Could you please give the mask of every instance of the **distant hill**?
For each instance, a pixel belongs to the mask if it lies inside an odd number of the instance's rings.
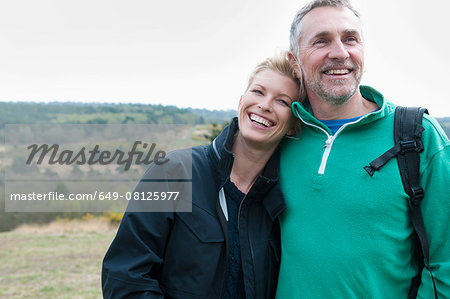
[[[45,103],[18,102],[0,102],[0,125],[8,124],[43,123],[95,123],[99,124],[114,123],[136,123],[159,124],[224,124],[238,113],[234,110],[214,110],[187,108],[180,108],[172,106],[141,104],[88,103],[57,102]],[[448,136],[450,136],[450,117],[436,118]]]
[[[442,127],[448,138],[449,137],[450,139],[450,117],[442,117],[440,118],[436,118],[436,119]]]
[[[146,104],[124,104],[102,103],[84,103],[60,102],[42,103],[20,102],[0,102],[0,126],[7,124],[44,123],[90,123],[103,124],[110,123],[114,124],[121,123],[171,124],[191,124],[195,125],[210,124],[224,124],[238,113],[234,110],[214,110],[187,108],[180,108],[173,106],[156,105]],[[447,135],[450,136],[450,117],[442,117],[437,119]]]
[[[0,124],[29,123],[95,123],[99,124],[112,123],[136,123],[159,124],[198,124],[215,123],[222,124],[230,120],[237,113],[233,110],[224,111],[216,110],[178,108],[173,106],[138,104],[87,103],[55,102],[50,103],[12,102],[0,102]]]

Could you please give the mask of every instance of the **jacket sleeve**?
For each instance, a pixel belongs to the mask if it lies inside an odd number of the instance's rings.
[[[173,224],[175,212],[175,206],[168,210],[172,212],[149,212],[145,201],[135,201],[131,200],[121,223],[116,236],[104,258],[102,268],[102,288],[104,298],[165,298],[160,285],[161,273],[166,246]],[[171,154],[169,163],[151,166],[135,189],[136,193],[152,191],[148,181],[154,180],[158,181],[157,189],[160,191],[165,190],[169,191],[174,186],[169,182],[173,179],[191,178],[191,174],[188,170],[192,160],[190,151],[186,150]],[[183,188],[178,188],[180,193],[189,194]],[[173,203],[178,206],[181,203]],[[147,212],[135,212],[144,210]]]
[[[168,236],[173,218],[171,213],[127,212],[124,216],[116,236],[105,256],[103,261],[102,274],[102,288],[104,298],[164,298],[159,282],[166,241]]]
[[[450,227],[449,223],[450,215],[450,196],[449,192],[450,172],[450,143],[440,127],[435,121],[431,121],[432,126],[426,127],[424,133],[424,144],[429,150],[421,160],[421,184],[424,189],[425,193],[421,206],[426,231],[430,249],[430,266],[434,277],[439,298],[450,298]],[[425,267],[422,272],[422,278],[418,293],[417,298],[434,298],[434,289],[430,274]]]

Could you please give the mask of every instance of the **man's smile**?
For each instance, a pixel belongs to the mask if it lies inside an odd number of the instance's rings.
[[[353,70],[349,69],[330,69],[332,70],[328,70],[324,72],[325,74],[330,75],[343,75],[348,74]]]

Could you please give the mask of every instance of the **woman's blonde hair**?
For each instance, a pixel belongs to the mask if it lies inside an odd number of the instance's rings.
[[[302,102],[306,96],[305,89],[303,84],[303,80],[299,66],[290,61],[288,55],[288,51],[280,51],[280,52],[271,57],[267,58],[256,66],[253,71],[250,75],[248,80],[248,84],[246,90],[250,87],[256,75],[261,72],[268,69],[290,78],[298,84],[299,90],[298,98],[296,101]]]

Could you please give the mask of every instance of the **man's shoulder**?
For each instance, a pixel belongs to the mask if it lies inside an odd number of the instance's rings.
[[[423,116],[422,125],[424,129],[422,133],[422,140],[425,147],[425,151],[433,151],[440,150],[450,145],[449,140],[444,131],[435,118],[424,112]],[[389,120],[393,122],[396,109],[398,106],[390,102],[386,101],[386,115],[390,115]]]
[[[422,134],[422,138],[424,145],[425,151],[429,153],[429,155],[433,155],[439,151],[445,150],[449,151],[450,147],[450,142],[444,131],[435,118],[424,113],[423,124],[424,130]]]
[[[449,143],[449,141],[448,137],[441,126],[434,117],[431,116],[427,114],[424,114],[423,125],[424,129],[424,134],[426,133],[435,134],[437,138],[441,140],[444,143]]]

